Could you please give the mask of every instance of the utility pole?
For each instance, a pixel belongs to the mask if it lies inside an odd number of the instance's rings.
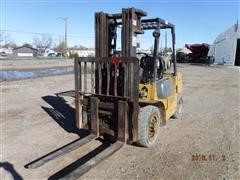
[[[67,45],[67,22],[68,18],[66,17],[62,18],[64,17],[58,17],[60,18],[56,18],[59,19],[64,20],[65,24],[65,43],[64,41],[65,45],[66,50],[68,46]]]

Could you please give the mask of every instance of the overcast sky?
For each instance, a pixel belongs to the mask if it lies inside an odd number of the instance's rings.
[[[68,17],[68,41],[71,46],[80,44],[89,47],[94,47],[94,13],[100,11],[115,13],[121,12],[121,8],[134,7],[145,10],[148,14],[148,18],[160,17],[176,25],[176,29],[177,47],[181,47],[187,43],[212,43],[218,34],[222,32],[232,25],[235,24],[240,15],[239,14],[240,4],[238,0],[233,1],[229,0],[187,1],[189,0],[181,1],[155,1],[148,0],[142,1],[118,1],[120,0],[112,1],[105,0],[103,1],[91,1],[71,0],[67,1],[43,0],[27,0],[23,1],[19,0],[1,0],[1,30],[8,30],[11,39],[14,40],[17,45],[21,45],[26,42],[32,43],[34,37],[41,36],[33,33],[36,33],[50,34],[55,42],[58,43],[60,39],[63,39],[64,31],[64,21],[56,18],[61,17]],[[150,47],[152,42],[151,35],[148,33],[137,39],[141,42],[141,48],[146,48]],[[162,36],[161,45],[164,45],[164,36]],[[165,35],[164,31],[161,35]]]

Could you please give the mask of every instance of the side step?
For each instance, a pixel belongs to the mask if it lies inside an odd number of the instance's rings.
[[[49,180],[62,179],[76,179],[81,176],[92,168],[98,164],[103,160],[107,158],[121,148],[124,144],[124,142],[117,141],[111,145],[102,144],[99,147],[92,151],[87,154],[76,161],[67,166],[63,169],[57,172],[48,178]],[[98,152],[101,151],[100,153]]]
[[[82,139],[74,141],[68,144],[53,151],[33,161],[26,165],[25,164],[25,168],[32,169],[37,168],[58,157],[59,156],[66,154],[82,146],[95,139],[96,137],[96,135],[91,134],[86,137]]]

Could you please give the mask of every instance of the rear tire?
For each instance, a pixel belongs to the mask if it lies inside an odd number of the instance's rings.
[[[141,108],[138,116],[139,121],[138,124],[138,139],[137,144],[144,147],[151,147],[155,145],[158,139],[160,126],[160,122],[161,118],[159,108],[149,105]]]
[[[179,97],[177,103],[176,111],[175,112],[172,116],[172,118],[177,119],[179,119],[181,117],[182,113],[183,105],[183,101],[182,97]]]

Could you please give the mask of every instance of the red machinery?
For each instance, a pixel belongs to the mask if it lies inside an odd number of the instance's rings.
[[[195,63],[199,63],[212,64],[214,61],[214,57],[210,56],[208,56],[209,48],[209,44],[203,43],[201,44],[186,44],[185,46],[189,51],[190,49],[191,53],[185,54],[182,52],[178,52],[177,54],[177,58],[178,62],[184,62]]]

